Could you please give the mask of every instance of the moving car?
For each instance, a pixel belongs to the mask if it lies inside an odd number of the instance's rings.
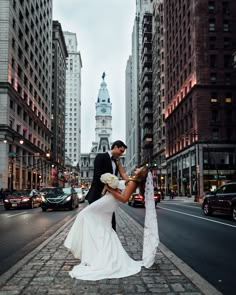
[[[236,182],[228,182],[223,185],[213,192],[207,193],[203,196],[203,200],[201,206],[204,214],[210,216],[208,215],[212,215],[213,212],[220,212],[226,214],[231,215],[234,221],[236,221]]]
[[[134,207],[138,205],[143,206],[145,206],[145,200],[144,196],[140,193],[140,191],[138,187],[136,190],[131,196],[128,201],[128,205],[132,206]],[[158,202],[160,202],[161,197],[161,193],[157,192],[154,192],[154,196],[152,197],[154,197],[155,205],[156,206]]]
[[[85,195],[83,193],[82,188],[74,188],[77,194],[77,195],[79,202],[82,202],[80,203],[85,202]]]
[[[40,207],[41,205],[42,199],[39,191],[35,189],[28,189],[24,190],[17,190],[9,194],[4,200],[4,206],[6,210],[8,210],[14,208],[29,208]]]
[[[42,197],[42,201],[41,208],[42,206],[42,211],[46,211],[48,209],[60,209],[60,208],[72,210],[78,207],[79,202],[76,191],[75,191],[73,187],[62,188],[60,187],[54,187],[56,188],[52,188],[43,196]]]
[[[40,188],[40,192],[42,196],[43,196],[51,191],[51,190],[57,188],[55,187],[45,187],[41,189]]]

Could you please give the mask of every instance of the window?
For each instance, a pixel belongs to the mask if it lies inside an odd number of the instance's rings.
[[[217,93],[213,92],[211,94],[211,100],[210,98],[211,103],[214,103],[218,102]]]
[[[211,73],[210,76],[210,81],[213,83],[215,83],[217,79],[217,74],[215,73]]]
[[[216,30],[215,23],[215,19],[209,19],[209,31],[213,32],[214,31]]]
[[[215,140],[219,140],[219,129],[217,128],[213,128],[212,133],[212,139]]]
[[[217,63],[217,56],[215,55],[210,55],[210,66],[211,68],[215,68]]]
[[[217,37],[214,36],[210,37],[209,42],[209,48],[213,50],[216,48],[216,38]]]
[[[209,1],[208,4],[208,9],[209,13],[213,13],[215,9],[215,1]]]
[[[229,30],[229,25],[228,20],[224,20],[223,25],[223,30],[224,32],[228,32]]]
[[[218,110],[212,110],[212,121],[216,122],[218,118]]]

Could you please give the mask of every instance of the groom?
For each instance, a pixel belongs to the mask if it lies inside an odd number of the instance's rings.
[[[111,149],[111,150],[105,153],[101,153],[99,154],[95,157],[94,166],[94,173],[92,182],[91,187],[88,193],[87,192],[87,197],[89,204],[90,204],[97,200],[101,197],[101,195],[104,185],[100,180],[101,175],[105,173],[109,173],[113,174],[118,175],[118,171],[120,173],[121,177],[125,180],[129,179],[128,178],[124,169],[118,159],[125,151],[127,147],[124,142],[120,141],[122,140],[117,140],[112,144]],[[112,226],[114,230],[116,230],[116,226],[115,215],[113,212],[112,221]]]

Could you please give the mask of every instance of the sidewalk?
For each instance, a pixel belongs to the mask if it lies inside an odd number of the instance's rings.
[[[95,282],[72,279],[68,274],[72,267],[79,263],[67,250],[63,245],[64,240],[73,221],[69,221],[58,231],[0,277],[0,295],[30,295],[34,294],[41,295],[45,294],[52,295],[68,295],[87,294],[91,295],[100,294],[113,294],[117,295],[132,294],[162,294],[175,295],[173,294],[198,295],[203,294],[216,295],[221,294],[213,286],[208,283],[172,253],[161,243],[156,258],[156,263],[149,269],[143,268],[139,274],[130,277],[119,279],[111,279],[96,281]],[[143,228],[137,223],[120,208],[116,214],[117,224],[117,232],[124,247],[131,257],[137,260],[141,259],[142,253]]]

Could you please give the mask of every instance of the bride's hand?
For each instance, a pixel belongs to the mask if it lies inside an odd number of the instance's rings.
[[[105,190],[109,191],[109,187],[110,188],[106,183],[104,186],[104,190]]]

